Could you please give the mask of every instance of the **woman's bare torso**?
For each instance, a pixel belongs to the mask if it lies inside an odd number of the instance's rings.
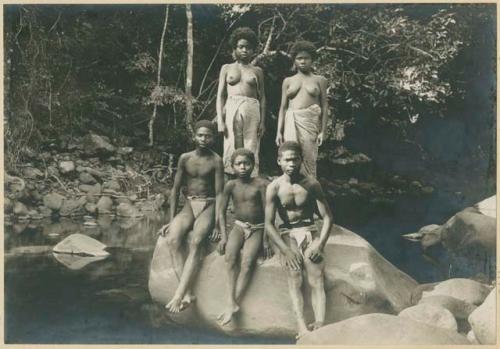
[[[257,71],[256,67],[249,65],[242,65],[237,63],[233,63],[228,65],[226,72],[226,79],[227,95],[230,96],[235,95],[240,96],[244,96],[253,98],[258,99],[258,84]]]
[[[305,109],[314,104],[321,105],[320,100],[321,96],[320,81],[320,76],[312,74],[308,75],[297,74],[289,78],[287,86],[286,93],[289,103],[288,105],[290,109]]]

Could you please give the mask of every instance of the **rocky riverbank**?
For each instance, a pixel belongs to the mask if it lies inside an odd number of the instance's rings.
[[[116,147],[105,137],[94,134],[89,134],[83,137],[67,139],[63,138],[60,142],[48,144],[37,153],[28,154],[26,161],[5,173],[4,210],[7,224],[12,222],[27,221],[35,222],[44,218],[113,215],[125,217],[142,217],[145,212],[158,211],[164,205],[169,194],[169,183],[173,166],[173,156],[156,150],[142,150],[138,151],[131,147]]]

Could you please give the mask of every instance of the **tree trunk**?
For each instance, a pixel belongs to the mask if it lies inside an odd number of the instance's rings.
[[[186,77],[185,93],[186,97],[186,118],[188,129],[192,132],[193,122],[193,112],[192,89],[193,65],[193,28],[191,6],[190,4],[186,4],[187,30],[187,54]]]
[[[164,42],[166,31],[168,21],[169,11],[169,7],[167,4],[166,8],[164,24],[161,38],[160,43],[160,47],[158,59],[158,65],[157,78],[156,89],[160,89],[161,74],[162,64],[163,52]],[[153,129],[155,118],[156,120],[157,109],[158,105],[155,100],[154,105],[153,113],[149,122],[149,146],[153,146],[154,136]]]

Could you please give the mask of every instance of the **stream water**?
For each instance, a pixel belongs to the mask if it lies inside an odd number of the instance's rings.
[[[5,223],[5,343],[64,343],[93,344],[132,343],[152,344],[156,343],[175,344],[282,344],[294,343],[289,340],[254,338],[232,338],[220,334],[166,324],[161,321],[161,307],[153,303],[147,290],[149,266],[156,240],[155,232],[165,221],[166,214],[152,213],[141,219],[125,219],[103,216],[96,220],[97,225],[90,227],[84,226],[82,220],[41,221],[35,224]],[[440,197],[436,195],[423,200],[404,199],[388,211],[379,212],[361,222],[345,217],[336,221],[366,238],[385,258],[421,283],[437,281],[452,277],[475,275],[476,271],[467,260],[454,259],[440,247],[431,252],[431,258],[423,256],[419,245],[402,239],[401,234],[415,231],[425,224],[442,223],[460,209],[461,204]],[[107,245],[110,257],[83,266],[78,258],[61,260],[56,259],[50,249],[66,236],[78,232],[91,236]],[[359,208],[352,207],[353,217]]]

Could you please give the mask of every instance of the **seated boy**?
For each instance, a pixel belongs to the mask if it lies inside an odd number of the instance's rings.
[[[219,203],[223,185],[223,166],[222,159],[209,148],[213,143],[216,132],[212,122],[205,120],[196,122],[194,129],[195,133],[194,138],[196,149],[180,156],[170,198],[170,223],[160,230],[160,234],[164,236],[168,233],[167,242],[173,261],[173,265],[179,284],[173,297],[166,307],[170,312],[178,312],[182,310],[194,300],[191,290],[192,279],[201,262],[201,248],[206,236],[213,231],[216,224],[216,208]],[[178,203],[178,197],[182,187],[187,201],[179,213],[175,215]],[[183,243],[188,232],[190,232],[187,257],[184,256]]]
[[[324,273],[323,250],[329,236],[332,223],[332,216],[324,194],[319,183],[315,178],[303,175],[300,171],[302,160],[300,144],[293,142],[284,142],[278,149],[278,162],[283,174],[269,184],[266,194],[266,201],[265,226],[269,236],[278,247],[282,255],[282,260],[287,268],[289,288],[292,304],[298,325],[298,338],[310,331],[305,322],[303,311],[303,296],[301,290],[303,280],[301,271],[305,268],[308,282],[311,288],[311,299],[315,320],[315,322],[308,327],[314,330],[324,325],[326,301],[324,285]],[[323,225],[319,233],[316,227],[313,218],[316,208],[323,219]],[[278,231],[274,225],[276,210],[284,223],[280,226]]]
[[[264,233],[264,216],[265,192],[268,181],[259,177],[251,177],[255,162],[255,155],[249,150],[240,147],[232,154],[231,162],[236,178],[227,182],[222,195],[220,216],[219,220],[221,239],[218,246],[219,252],[225,256],[228,280],[228,296],[226,310],[217,318],[223,326],[231,322],[233,315],[239,311],[239,302],[248,283],[259,252]],[[229,235],[226,232],[226,213],[228,202],[232,197],[235,220],[234,225]],[[240,272],[238,276],[236,264],[240,253],[242,249]],[[269,256],[270,249],[265,236],[264,241],[266,257]]]

